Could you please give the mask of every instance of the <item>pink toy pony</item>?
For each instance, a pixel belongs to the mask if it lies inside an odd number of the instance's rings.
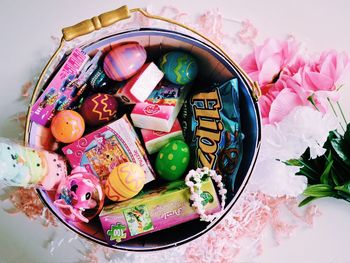
[[[79,221],[87,223],[100,212],[103,206],[104,194],[99,180],[94,175],[87,172],[85,168],[81,167],[76,167],[72,172],[70,176],[63,182],[59,185],[56,195],[56,199],[54,202],[55,206],[59,208],[62,213],[68,220]]]

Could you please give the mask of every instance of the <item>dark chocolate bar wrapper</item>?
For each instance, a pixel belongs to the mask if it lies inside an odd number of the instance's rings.
[[[186,140],[190,144],[192,164],[194,164],[194,168],[199,167],[207,167],[216,171],[223,176],[225,186],[233,191],[235,178],[242,158],[242,141],[244,136],[241,131],[238,83],[237,79],[232,79],[223,84],[211,87],[201,92],[192,94],[187,100],[181,112],[180,117]]]

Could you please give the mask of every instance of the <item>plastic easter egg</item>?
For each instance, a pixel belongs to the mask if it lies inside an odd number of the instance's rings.
[[[108,198],[114,201],[121,201],[129,199],[133,197],[139,193],[142,189],[146,181],[146,177],[143,169],[139,165],[130,162],[126,162],[121,164],[114,168],[107,179],[105,186],[105,193]]]
[[[51,125],[51,130],[54,137],[59,141],[65,143],[70,143],[75,141],[79,139],[83,135],[85,128],[85,123],[83,117],[78,113],[74,111],[70,110],[63,110],[58,113],[52,120]]]
[[[133,42],[134,43],[128,43],[114,47],[111,51],[108,52],[104,59],[103,68],[106,74],[110,79],[120,81],[128,79],[132,76],[142,67],[146,60],[147,56],[146,52],[143,46],[137,43]]]
[[[76,167],[69,176],[65,178],[57,188],[54,204],[61,212],[67,220],[75,221],[79,221],[87,223],[101,211],[104,201],[104,193],[100,182],[98,178],[92,174],[87,172],[85,168],[81,167]]]
[[[190,155],[189,148],[185,142],[180,140],[174,140],[165,145],[159,152],[156,158],[155,169],[158,175],[162,178],[169,181],[177,180],[183,175],[187,168],[190,160]]]
[[[86,98],[81,106],[79,111],[87,124],[94,126],[102,124],[110,121],[116,116],[118,104],[116,98],[111,95],[100,93],[90,95],[90,96]]]
[[[100,93],[104,93],[113,95],[117,92],[119,88],[121,88],[125,85],[127,81],[123,81],[119,82],[119,81],[112,80],[107,76],[103,70],[102,66],[99,66],[92,74],[89,79],[88,82],[91,90],[95,93],[99,92]]]
[[[190,54],[186,52],[182,51],[172,51],[163,55],[160,60],[159,65],[160,69],[162,70],[164,74],[166,79],[175,84],[184,85],[189,83],[193,81],[196,77],[198,73],[198,65],[196,59]]]

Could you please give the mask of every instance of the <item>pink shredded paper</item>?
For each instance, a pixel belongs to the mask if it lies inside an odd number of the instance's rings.
[[[255,250],[255,255],[262,254],[262,246],[261,239],[263,232],[269,224],[272,228],[274,233],[274,240],[278,245],[282,238],[290,236],[298,225],[287,220],[281,220],[280,213],[282,208],[287,208],[292,218],[296,218],[307,225],[312,226],[314,217],[320,215],[315,206],[310,206],[302,213],[296,211],[298,202],[294,199],[284,197],[276,198],[272,198],[263,194],[259,193],[245,193],[240,200],[240,203],[224,218],[221,223],[199,240],[190,244],[186,250],[186,256],[187,262],[219,262],[223,263],[228,262],[232,262],[232,259],[240,253],[242,239],[247,238],[256,243]]]

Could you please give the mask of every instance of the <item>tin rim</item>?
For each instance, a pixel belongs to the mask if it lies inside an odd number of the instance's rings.
[[[240,89],[244,88],[245,97],[250,99],[250,103],[253,107],[254,119],[256,136],[254,144],[255,149],[249,161],[250,163],[249,167],[245,173],[245,175],[231,201],[227,205],[222,215],[209,224],[202,230],[191,236],[184,238],[179,241],[163,245],[151,247],[136,247],[126,246],[118,244],[113,246],[102,240],[82,231],[76,227],[66,222],[55,210],[49,203],[47,199],[49,197],[44,190],[37,189],[37,193],[41,200],[57,219],[72,231],[91,242],[97,243],[104,246],[118,250],[137,252],[157,251],[179,246],[198,238],[216,226],[234,206],[244,190],[253,171],[260,148],[261,138],[261,123],[260,112],[258,104],[253,98],[252,90],[249,87],[249,83],[239,72],[232,63],[216,49],[203,41],[182,33],[163,29],[151,28],[143,28],[139,29],[122,32],[109,36],[100,39],[81,48],[88,53],[99,46],[103,45],[104,41],[117,40],[121,40],[128,37],[133,36],[155,35],[171,37],[194,45],[207,51],[212,55],[230,71],[244,85],[240,85]]]

